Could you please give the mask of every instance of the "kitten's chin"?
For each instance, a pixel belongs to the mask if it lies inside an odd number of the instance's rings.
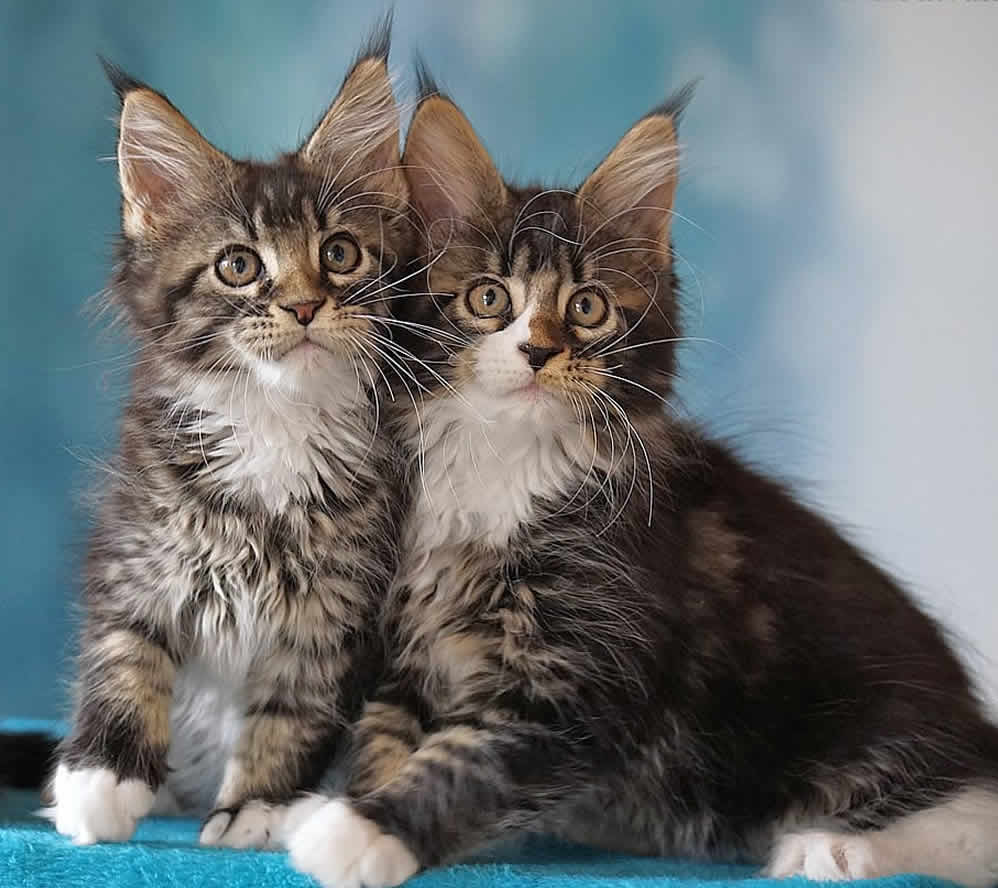
[[[313,369],[321,372],[322,365],[330,356],[336,357],[335,353],[311,340],[304,339],[279,358],[278,363],[286,367],[291,368],[298,372],[308,372]]]
[[[526,412],[542,413],[545,411],[556,410],[566,405],[566,399],[562,392],[533,379],[513,387],[494,386],[481,386],[485,392],[503,403],[510,408]]]
[[[463,393],[474,408],[477,415],[492,421],[526,422],[545,426],[559,426],[565,415],[573,415],[565,400],[550,389],[533,381],[508,386],[497,385],[494,379],[485,384],[480,380],[476,380],[465,388]]]
[[[255,370],[262,383],[291,395],[308,396],[309,401],[327,397],[335,390],[346,387],[357,388],[357,378],[355,369],[349,358],[308,340],[304,340],[276,360],[255,362]]]

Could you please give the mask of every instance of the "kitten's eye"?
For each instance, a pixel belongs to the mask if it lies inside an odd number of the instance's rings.
[[[469,310],[478,317],[491,318],[499,316],[506,312],[510,305],[510,299],[507,290],[499,283],[488,281],[477,285],[470,290],[467,295],[467,302]]]
[[[567,316],[570,323],[584,327],[596,327],[606,319],[608,309],[606,298],[596,290],[587,290],[574,294],[568,305]]]
[[[234,246],[226,249],[224,253],[217,259],[215,266],[216,274],[221,281],[231,287],[240,287],[245,286],[253,282],[259,277],[263,267],[260,257],[251,249],[240,246]]]
[[[320,248],[320,261],[322,266],[326,271],[338,274],[345,274],[353,271],[359,266],[361,259],[361,250],[356,241],[349,234],[341,233],[327,238]]]

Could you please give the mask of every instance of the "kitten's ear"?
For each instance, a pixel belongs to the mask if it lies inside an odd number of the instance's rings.
[[[502,178],[468,120],[454,103],[438,93],[423,69],[420,76],[424,97],[417,109],[408,130],[403,161],[413,204],[420,214],[427,230],[435,241],[442,242],[448,238],[453,223],[477,218],[504,206],[509,195]]]
[[[650,255],[657,255],[667,265],[669,253],[669,238],[672,209],[679,169],[679,148],[677,140],[677,122],[692,93],[692,84],[633,126],[578,190],[577,198],[582,217],[589,220],[589,230],[611,218],[615,227],[623,230],[648,247]]]
[[[377,27],[346,77],[332,104],[298,152],[302,160],[315,167],[342,187],[355,183],[359,190],[385,192],[377,196],[394,198],[397,203],[404,203],[407,196],[406,183],[400,167],[400,135],[399,114],[387,65],[390,46],[391,18],[390,13]]]
[[[122,194],[122,225],[126,236],[140,239],[151,233],[168,210],[179,198],[204,189],[226,172],[232,162],[227,156],[213,147],[165,97],[129,76],[101,58],[107,75],[121,102],[117,151],[119,175]]]

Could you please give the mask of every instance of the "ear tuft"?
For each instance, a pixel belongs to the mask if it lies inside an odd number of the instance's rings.
[[[380,20],[373,27],[367,39],[358,52],[355,58],[355,64],[366,58],[379,58],[387,63],[390,53],[394,14],[394,8],[389,8]]]
[[[650,112],[646,117],[659,116],[670,118],[674,126],[677,130],[684,114],[693,99],[700,82],[701,78],[695,78],[678,89],[661,104]]]
[[[145,84],[126,73],[123,69],[111,62],[103,56],[98,54],[98,59],[111,85],[115,91],[119,99],[123,103],[126,95],[133,90],[148,88]]]
[[[413,67],[415,71],[416,79],[418,101],[420,102],[427,98],[434,96],[443,95],[435,79],[429,69],[429,67],[424,57],[419,52],[413,53]]]

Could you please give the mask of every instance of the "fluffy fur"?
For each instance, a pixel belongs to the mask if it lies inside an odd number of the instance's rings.
[[[391,342],[387,300],[408,261],[411,237],[404,215],[407,187],[399,171],[398,117],[386,68],[387,25],[353,66],[332,106],[300,149],[269,164],[233,160],[209,144],[163,96],[108,66],[122,102],[118,148],[123,231],[110,292],[139,344],[118,454],[107,478],[87,559],[75,713],[54,780],[52,820],[78,843],[127,839],[159,789],[164,805],[214,813],[204,827],[202,842],[243,846],[266,842],[260,811],[317,782],[378,663],[375,616],[395,567],[399,508],[393,451],[380,431],[381,354]]]
[[[409,871],[395,844],[381,862],[370,849],[348,867],[341,848],[377,849],[376,835],[389,836],[424,867],[455,858],[507,831],[527,827],[642,853],[766,861],[772,874],[842,879],[916,869],[984,888],[998,875],[998,731],[983,716],[969,680],[938,628],[891,578],[780,486],[744,466],[726,448],[666,412],[680,331],[669,229],[678,165],[676,122],[682,102],[671,102],[639,121],[578,190],[519,188],[504,183],[460,110],[429,87],[409,131],[404,160],[430,266],[425,285],[407,301],[411,323],[435,330],[434,341],[416,339],[423,399],[401,424],[411,455],[413,505],[404,528],[404,556],[384,619],[393,668],[358,724],[352,799],[296,813],[304,822],[290,837],[293,863],[332,887],[363,867],[367,887],[393,885]]]

